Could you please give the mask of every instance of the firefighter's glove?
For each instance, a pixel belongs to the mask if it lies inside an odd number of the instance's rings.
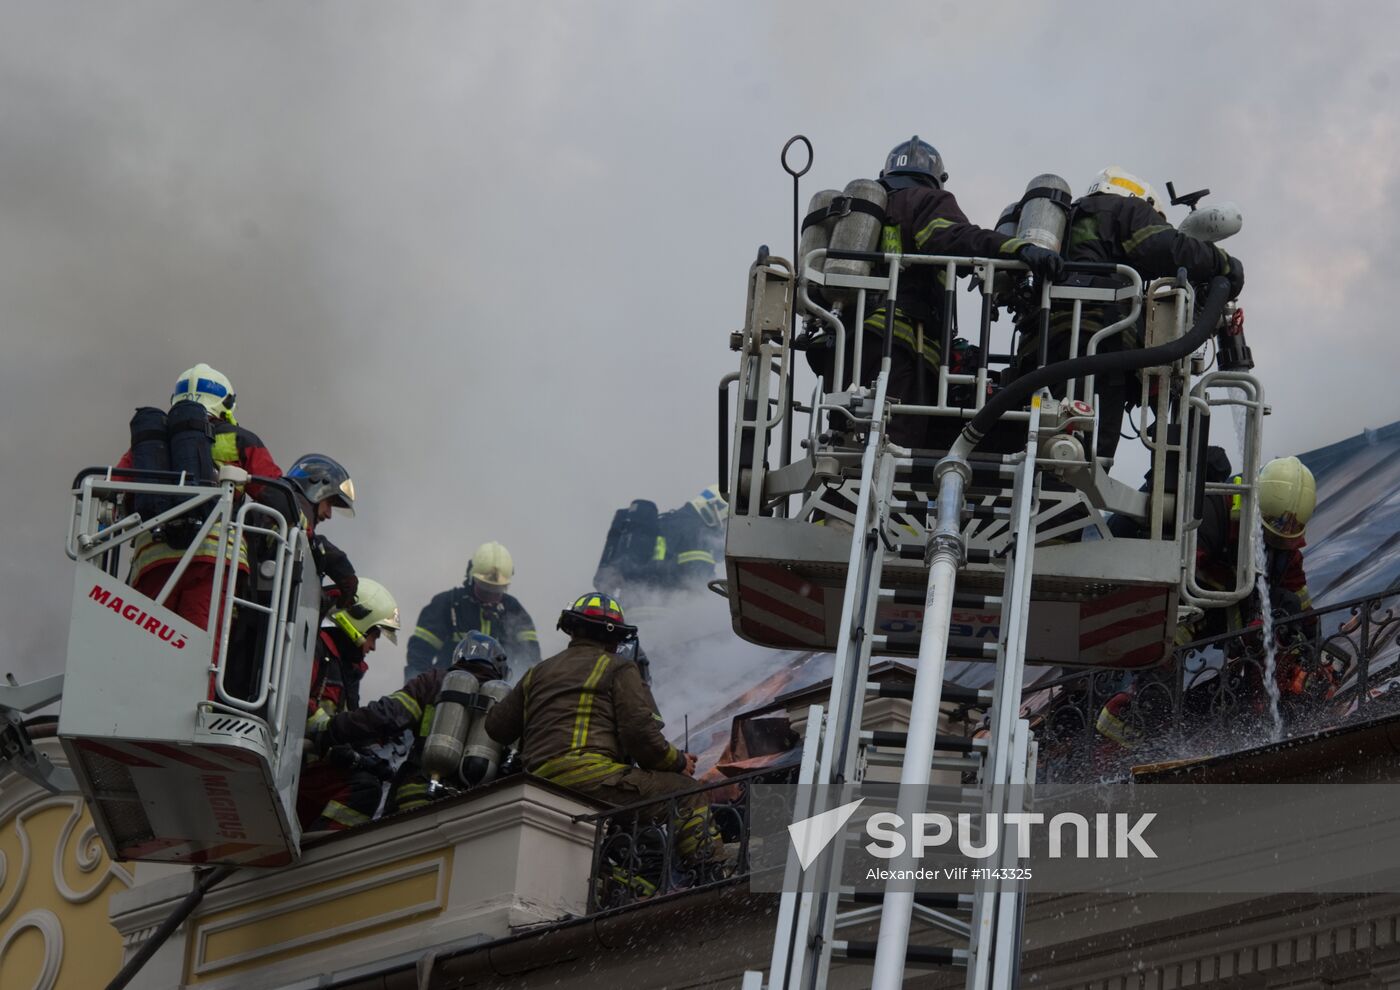
[[[1230,283],[1230,299],[1236,299],[1241,293],[1245,282],[1244,268],[1240,259],[1220,250],[1220,267],[1219,274],[1227,278]]]
[[[391,779],[394,771],[388,762],[377,756],[359,751],[349,744],[337,744],[328,749],[326,759],[332,765],[350,771],[363,771],[383,780]]]
[[[1019,259],[1027,265],[1033,274],[1053,282],[1059,280],[1064,274],[1064,262],[1062,257],[1056,252],[1031,244],[1027,244],[1019,249],[1018,254]]]

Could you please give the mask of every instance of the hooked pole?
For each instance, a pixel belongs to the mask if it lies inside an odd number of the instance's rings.
[[[801,259],[797,257],[800,244],[800,178],[810,170],[814,157],[812,145],[807,137],[798,133],[788,140],[783,147],[781,157],[782,168],[793,178],[793,240],[792,259],[794,272],[800,272]],[[781,464],[787,465],[791,460],[793,407],[795,403],[796,390],[789,386],[781,441]],[[807,160],[801,169],[796,169],[788,160],[789,151],[798,142],[806,148]],[[792,348],[784,348],[784,375],[790,383],[793,370]],[[796,334],[797,309],[793,306],[789,340]],[[789,499],[784,497],[781,515],[787,516]]]

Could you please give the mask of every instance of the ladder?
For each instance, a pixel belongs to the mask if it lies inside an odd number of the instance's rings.
[[[875,384],[851,543],[830,699],[824,711],[814,707],[799,784],[838,787],[859,782],[872,765],[899,767],[898,812],[907,822],[915,811],[923,811],[934,769],[973,773],[978,785],[973,804],[1005,821],[1034,779],[1034,748],[1027,721],[1018,717],[1036,536],[1033,521],[1039,488],[1036,467],[1041,396],[1032,398],[1025,448],[1000,458],[995,468],[1011,498],[1009,522],[1013,535],[1000,559],[1004,575],[1000,596],[957,590],[957,576],[967,557],[963,526],[971,468],[956,449],[938,463],[928,508],[938,513],[924,550],[928,576],[914,685],[869,682],[872,652],[904,653],[910,645],[867,633],[878,605],[898,593],[881,578],[887,553],[898,549],[892,538],[891,499],[897,465],[912,453],[884,442],[889,416],[885,402],[889,363],[886,358]],[[976,990],[1016,986],[1024,894],[1013,881],[979,879],[973,894],[913,893],[892,880],[883,895],[840,887],[843,842],[837,841],[824,867],[803,873],[791,848],[767,978],[757,971],[745,974],[744,990],[824,990],[834,959],[857,961],[873,966],[867,984],[881,990],[901,986],[906,966],[965,967],[967,987]],[[977,692],[943,682],[949,660],[990,658],[991,649],[973,658],[951,653],[948,627],[954,606],[1000,610],[1002,618],[994,651],[997,668],[993,690]],[[990,706],[990,733],[984,743],[938,733],[940,706],[946,700]],[[901,698],[911,701],[908,734],[861,731],[863,705],[869,697]],[[919,944],[910,938],[916,919],[922,927],[956,935],[964,947]],[[841,938],[841,930],[879,918],[875,941]],[[1014,865],[1014,846],[1005,835],[988,867]],[[793,813],[796,820],[817,812],[810,798]],[[798,786],[799,795],[812,795],[815,788]]]

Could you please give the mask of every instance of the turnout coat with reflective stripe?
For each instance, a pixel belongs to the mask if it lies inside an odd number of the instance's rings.
[[[486,732],[502,744],[520,740],[526,770],[565,785],[587,785],[603,782],[627,769],[633,762],[645,770],[683,771],[686,759],[662,734],[663,725],[654,700],[635,663],[621,659],[597,643],[576,637],[567,649],[537,664],[486,717]]]

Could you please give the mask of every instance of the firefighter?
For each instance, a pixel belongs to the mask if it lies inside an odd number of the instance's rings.
[[[447,670],[457,644],[471,631],[476,630],[496,638],[523,670],[538,662],[540,657],[538,635],[532,619],[515,597],[505,593],[514,575],[513,559],[507,549],[499,542],[487,542],[477,548],[468,564],[464,584],[435,595],[420,613],[416,627],[408,645],[405,682],[430,669]]]
[[[367,668],[366,656],[375,650],[381,634],[396,644],[400,622],[397,604],[386,588],[376,580],[361,578],[353,605],[332,612],[328,625],[320,630],[316,646],[306,728],[311,754],[303,768],[298,797],[298,814],[304,829],[346,829],[370,820],[377,809],[387,768],[380,762],[348,746],[327,746],[326,730],[336,715],[359,708],[359,684]]]
[[[639,604],[676,592],[702,591],[715,576],[715,567],[723,552],[728,506],[716,484],[707,487],[679,508],[657,515],[654,503],[640,500],[615,515],[594,580],[595,587],[628,600],[636,617]]]
[[[1263,604],[1255,594],[1236,605],[1207,610],[1197,621],[1178,625],[1176,641],[1179,648],[1195,641],[1262,625],[1261,609],[1268,607],[1276,620],[1312,610],[1302,555],[1306,527],[1316,505],[1315,478],[1296,456],[1269,461],[1258,474],[1258,500],[1265,560],[1264,574],[1270,590],[1270,601]],[[1329,697],[1336,689],[1342,672],[1330,662],[1316,658],[1311,646],[1317,637],[1318,621],[1315,616],[1286,627],[1287,633],[1277,637],[1287,647],[1276,654],[1276,680],[1283,696],[1304,701]],[[1197,575],[1201,585],[1221,590],[1235,587],[1241,504],[1237,495],[1226,509],[1221,496],[1207,496],[1198,533]],[[1101,735],[1127,747],[1129,740],[1121,710],[1131,706],[1136,687],[1131,683],[1102,708],[1096,725]],[[1229,470],[1222,450],[1211,448],[1214,471]],[[1262,697],[1261,675],[1251,668],[1244,673]],[[1228,641],[1220,645],[1236,659],[1244,642]]]
[[[1231,298],[1238,297],[1244,285],[1243,263],[1217,246],[1178,232],[1165,218],[1166,203],[1150,184],[1113,165],[1099,172],[1085,195],[1072,205],[1063,253],[1067,261],[1122,264],[1134,267],[1145,283],[1153,278],[1176,275],[1184,267],[1190,282],[1201,283],[1222,274],[1231,282]],[[1096,456],[1112,458],[1120,438],[1124,408],[1136,405],[1136,373],[1095,376],[1099,407],[1099,426],[1096,442]],[[1092,334],[1123,317],[1127,311],[1112,303],[1083,306],[1079,339],[1080,354],[1084,353]],[[1023,374],[1037,366],[1040,342],[1038,325],[1034,318],[1019,321],[1018,372]],[[1048,359],[1052,363],[1069,359],[1071,311],[1058,309],[1052,313]],[[1141,346],[1140,329],[1131,328],[1099,343],[1099,353]],[[1067,284],[1091,287],[1119,288],[1123,283],[1119,277],[1070,273]]]
[[[508,745],[519,740],[524,767],[529,773],[617,806],[679,796],[674,803],[664,802],[645,812],[650,818],[669,821],[680,863],[690,868],[715,859],[720,851],[719,838],[702,795],[693,794],[696,757],[671,745],[662,734],[663,723],[637,664],[616,654],[637,629],[625,623],[621,607],[610,596],[594,591],[581,596],[562,612],[557,626],[571,638],[568,648],[536,665],[487,716],[485,730],[495,741]]]
[[[399,740],[407,731],[413,737],[406,758],[396,773],[386,809],[390,813],[414,810],[433,800],[427,780],[420,769],[424,743],[432,728],[436,703],[447,671],[434,667],[413,678],[400,689],[357,710],[341,712],[328,722],[326,729],[326,742],[330,747],[349,746],[361,752],[364,747]],[[466,670],[482,682],[509,679],[510,669],[507,656],[499,641],[483,633],[474,630],[464,637],[454,651],[451,668]]]
[[[305,454],[294,463],[285,476],[300,492],[299,515],[308,534],[315,568],[321,578],[330,580],[336,589],[338,602],[353,602],[356,597],[358,580],[353,565],[345,553],[317,530],[317,524],[328,520],[337,509],[352,517],[354,513],[354,485],[346,469],[337,461],[323,454]]]
[[[913,253],[1017,259],[1026,263],[1036,275],[1055,279],[1064,271],[1060,255],[1013,236],[1009,238],[971,223],[944,184],[948,176],[938,150],[915,136],[890,150],[880,180],[888,195],[880,250],[887,253]],[[942,359],[943,270],[934,266],[916,265],[907,267],[900,276],[888,392],[890,398],[924,405],[933,398],[932,383]],[[872,382],[879,371],[886,320],[884,310],[878,309],[865,320],[860,382]],[[923,417],[896,416],[890,425],[890,440],[904,446],[922,446],[927,428]],[[834,360],[831,351],[811,351],[808,359],[829,383]],[[855,334],[848,334],[847,368],[853,359]]]
[[[171,397],[172,413],[179,404],[193,401],[204,408],[207,418],[201,427],[209,440],[214,469],[232,465],[254,476],[277,478],[283,473],[257,435],[239,425],[233,415],[237,398],[228,377],[201,362],[179,376]],[[197,547],[193,558],[163,604],[199,628],[208,629],[212,601],[215,563],[226,541],[232,543],[232,533],[225,535],[222,527],[215,527]],[[154,600],[187,550],[147,531],[133,540],[130,583],[140,593]],[[249,567],[246,543],[237,547],[236,565],[240,574],[248,573]],[[116,468],[140,468],[130,448],[117,463]]]

